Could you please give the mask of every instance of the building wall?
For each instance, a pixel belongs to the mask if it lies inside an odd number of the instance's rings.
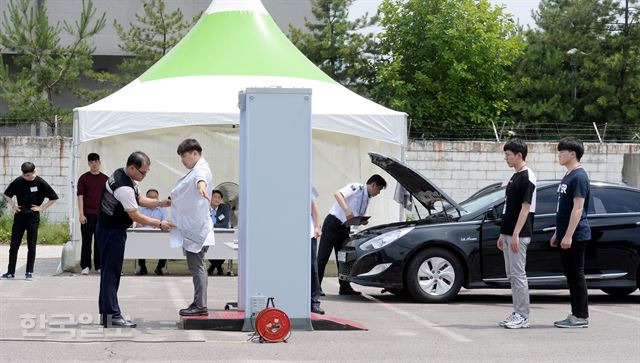
[[[96,49],[95,55],[125,55],[119,47],[120,40],[113,25],[114,20],[123,25],[136,22],[135,14],[145,14],[140,0],[92,0],[98,14],[106,13],[106,27],[92,39]],[[262,0],[263,4],[274,20],[284,32],[288,32],[289,23],[300,28],[304,26],[304,18],[311,16],[311,0]],[[82,0],[50,0],[45,2],[48,10],[50,24],[66,21],[71,23],[80,18],[82,10]],[[197,14],[207,9],[212,0],[165,0],[166,9],[171,12],[178,8],[182,11],[185,19],[191,19]],[[8,8],[9,0],[0,0],[0,14]],[[62,40],[70,40],[63,30]]]
[[[478,189],[492,183],[507,181],[513,171],[509,169],[504,161],[502,145],[494,142],[411,141],[407,150],[406,159],[409,165],[431,180],[457,201],[462,201]],[[36,164],[36,172],[51,184],[61,199],[47,211],[52,221],[66,221],[68,214],[68,202],[71,144],[70,138],[41,137],[0,137],[0,158],[2,162],[0,173],[0,190],[3,191],[10,182],[21,174],[20,165],[27,160]],[[602,144],[588,143],[582,160],[585,168],[592,180],[620,183],[626,181],[631,185],[640,187],[640,144]],[[564,174],[564,170],[557,163],[556,143],[529,143],[528,165],[536,174],[539,180],[546,179],[560,179]],[[82,158],[79,165],[81,173],[86,168]]]
[[[96,9],[96,14],[106,13],[106,24],[104,29],[91,40],[96,48],[93,59],[94,60],[93,69],[111,72],[117,72],[117,67],[126,55],[119,47],[120,39],[113,25],[114,19],[127,28],[128,23],[136,23],[135,14],[144,14],[140,0],[92,0]],[[311,17],[311,0],[262,0],[265,7],[283,32],[288,33],[289,24],[303,29],[305,17]],[[80,18],[82,7],[82,0],[46,0],[50,24],[61,23],[65,20],[71,23]],[[185,19],[191,19],[197,14],[207,9],[212,0],[165,0],[169,13],[180,7]],[[69,91],[54,96],[54,103],[66,109],[70,109],[84,105],[82,101],[73,93]],[[93,80],[81,79],[76,85],[80,87],[94,89],[102,86]],[[18,71],[10,57],[6,54],[3,58],[5,64],[9,66],[10,74]],[[8,9],[9,0],[0,0],[0,15]],[[0,114],[8,112],[8,107],[6,101],[0,98]],[[62,42],[71,42],[70,37],[62,30],[61,35]]]

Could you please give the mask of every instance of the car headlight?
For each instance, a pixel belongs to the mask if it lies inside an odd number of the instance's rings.
[[[371,239],[361,244],[359,247],[362,251],[369,251],[382,248],[402,237],[414,229],[414,227],[407,227],[382,234]]]

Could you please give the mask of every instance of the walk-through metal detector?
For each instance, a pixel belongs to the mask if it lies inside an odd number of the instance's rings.
[[[277,307],[286,313],[293,329],[312,330],[310,315],[310,267],[311,153],[311,90],[296,88],[248,88],[239,94],[240,120],[240,187],[239,250],[238,309],[244,312],[244,331],[255,331],[254,323],[256,314],[266,306],[267,298],[274,297]]]

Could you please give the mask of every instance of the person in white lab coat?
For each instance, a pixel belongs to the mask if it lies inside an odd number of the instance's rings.
[[[173,246],[181,246],[186,257],[189,270],[193,276],[194,292],[194,298],[192,304],[188,307],[179,311],[180,316],[201,316],[208,315],[207,300],[207,288],[208,276],[204,257],[209,247],[215,243],[212,220],[209,211],[210,198],[207,192],[212,184],[212,176],[209,165],[202,155],[202,148],[196,139],[186,139],[179,144],[177,151],[183,164],[189,171],[186,175],[179,179],[171,192],[172,210],[176,227],[173,231],[171,238]]]

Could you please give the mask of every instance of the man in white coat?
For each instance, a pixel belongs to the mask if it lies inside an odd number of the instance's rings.
[[[209,165],[201,155],[202,148],[196,139],[186,139],[179,144],[177,151],[183,164],[189,171],[186,175],[179,179],[171,192],[172,210],[176,227],[172,232],[171,240],[174,247],[182,247],[187,260],[188,267],[193,277],[194,291],[194,298],[192,304],[188,307],[179,311],[180,316],[203,316],[208,315],[207,300],[207,291],[208,275],[204,257],[209,246],[215,243],[212,221],[209,212],[210,199],[207,191],[211,189],[212,181],[212,176]]]

